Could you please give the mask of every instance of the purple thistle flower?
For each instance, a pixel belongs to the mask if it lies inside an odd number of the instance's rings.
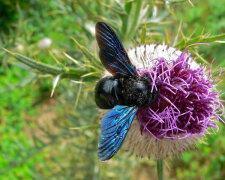
[[[151,44],[152,45],[144,45],[128,50],[129,57],[134,65],[138,68],[137,71],[140,76],[148,76],[152,82],[152,91],[158,88],[160,94],[158,99],[155,103],[144,109],[139,109],[128,133],[125,142],[126,149],[142,157],[145,156],[153,156],[157,158],[164,158],[171,155],[180,153],[199,140],[204,135],[211,132],[210,129],[214,132],[219,130],[217,123],[219,121],[224,121],[219,117],[224,113],[224,108],[219,98],[219,93],[215,88],[215,83],[222,73],[222,69],[215,81],[210,79],[211,67],[208,76],[205,72],[207,68],[199,66],[191,57],[191,54],[186,52],[186,51],[189,46],[182,52],[174,48],[168,46]],[[222,114],[218,114],[219,108],[222,108]]]

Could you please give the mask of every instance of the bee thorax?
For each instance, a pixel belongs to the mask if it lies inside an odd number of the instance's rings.
[[[140,108],[144,108],[150,105],[155,97],[155,93],[152,93],[151,90],[151,83],[147,78],[138,76],[136,77],[123,78],[122,81],[122,91],[123,101],[124,105],[132,106],[136,106]]]

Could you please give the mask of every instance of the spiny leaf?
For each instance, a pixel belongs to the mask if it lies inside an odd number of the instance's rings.
[[[100,72],[94,72],[96,71],[92,69],[94,68],[80,68],[65,67],[67,66],[61,67],[55,66],[47,64],[40,62],[38,62],[34,60],[19,54],[12,52],[8,50],[4,49],[7,52],[21,62],[29,66],[30,67],[39,71],[46,74],[56,75],[60,75],[61,73],[61,78],[66,78],[75,80],[79,80],[81,79],[84,81],[92,81],[98,79],[100,76]]]
[[[126,37],[132,37],[133,33],[134,33],[138,26],[138,22],[140,15],[142,6],[142,2],[144,1],[140,0],[137,0],[135,4],[135,8],[134,15],[132,19],[132,22],[128,33]]]
[[[44,73],[52,74],[55,75],[63,73],[62,68],[61,68],[47,64],[39,62],[36,61],[24,56],[13,52],[6,49],[4,49],[5,51],[14,57],[21,62],[32,68],[36,69]]]
[[[96,67],[96,69],[101,70],[103,69],[103,67],[101,63],[98,58],[95,57],[97,56],[95,56],[87,49],[78,42],[73,38],[72,39],[75,43],[76,45],[79,49],[86,57],[90,63]]]
[[[146,38],[146,24],[144,24],[144,26],[142,28],[142,32],[140,37],[142,45],[143,43],[144,45]]]
[[[104,4],[102,1],[103,6],[107,7],[109,9],[113,12],[119,15],[125,15],[126,13],[126,11],[120,6],[114,6],[114,7],[108,4]]]
[[[102,16],[97,15],[93,12],[91,10],[83,0],[79,0],[76,2],[78,2],[80,6],[88,16],[90,18],[94,20],[95,21],[105,21],[105,18]]]
[[[168,1],[169,3],[170,4],[172,5],[175,4],[173,5],[187,2],[192,6],[193,6],[193,3],[189,0],[170,0]]]
[[[225,34],[221,34],[219,35],[212,36],[206,37],[205,37],[201,35],[195,38],[194,38],[187,40],[185,39],[178,43],[175,47],[177,47],[181,49],[182,50],[187,46],[191,44],[198,43],[207,43],[214,42],[225,39]]]

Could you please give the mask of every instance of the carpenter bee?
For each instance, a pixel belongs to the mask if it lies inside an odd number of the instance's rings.
[[[145,76],[143,77],[139,76],[134,65],[131,62],[120,40],[117,35],[113,30],[113,29],[103,22],[98,22],[95,29],[96,31],[96,35],[97,43],[100,49],[99,54],[100,59],[105,68],[114,76],[108,76],[103,78],[99,80],[95,88],[95,101],[98,107],[104,109],[112,109],[107,113],[102,122],[101,127],[101,133],[98,146],[98,155],[101,161],[107,160],[114,156],[120,148],[125,138],[138,109],[141,108],[145,108],[156,101],[158,97],[158,91],[155,90],[151,92],[152,83],[149,77]]]

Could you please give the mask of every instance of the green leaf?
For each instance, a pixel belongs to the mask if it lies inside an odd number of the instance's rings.
[[[15,53],[12,52],[5,49],[5,51],[6,51],[11,55],[21,62],[29,66],[30,67],[39,71],[46,74],[57,75],[61,75],[61,78],[66,78],[76,80],[91,81],[98,79],[99,79],[100,73],[93,70],[93,68],[80,68],[82,67],[75,68],[69,67],[63,66],[65,67],[59,67],[47,64],[40,62],[38,62],[34,60],[19,54]]]
[[[209,43],[214,42],[225,39],[225,34],[221,34],[219,35],[212,36],[206,37],[205,37],[201,35],[195,38],[189,39],[184,39],[177,44],[176,47],[181,49],[182,50],[187,46],[192,44],[199,43]]]
[[[83,46],[73,38],[72,38],[76,45],[83,54],[93,66],[100,70],[104,69],[103,68],[102,64],[101,63],[98,58],[95,57],[88,49]]]

